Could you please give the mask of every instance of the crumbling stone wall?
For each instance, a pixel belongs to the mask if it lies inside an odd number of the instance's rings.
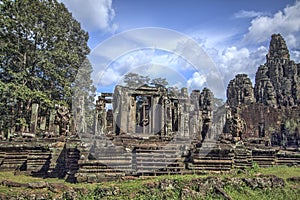
[[[268,53],[266,56],[266,63],[258,68],[255,78],[255,85],[253,89],[250,79],[244,74],[237,75],[229,84],[227,90],[227,104],[228,106],[225,132],[233,135],[233,137],[251,137],[264,138],[269,141],[270,145],[289,146],[299,146],[298,133],[299,135],[299,118],[300,109],[299,105],[300,69],[300,65],[290,59],[289,51],[284,40],[280,34],[274,34],[271,39]]]

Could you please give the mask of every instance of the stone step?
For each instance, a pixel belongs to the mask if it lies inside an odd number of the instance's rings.
[[[223,157],[209,156],[203,156],[193,155],[192,158],[193,159],[209,160],[228,160],[232,161],[233,159],[233,157]]]
[[[130,167],[122,167],[124,168],[120,167],[116,168],[110,167],[111,168],[102,169],[84,168],[80,168],[77,173],[104,173],[119,172],[124,172],[124,171],[128,172],[132,172],[134,170]]]
[[[232,160],[206,160],[194,159],[193,162],[193,164],[209,164],[213,163],[218,164],[232,164]]]
[[[140,155],[136,155],[135,158],[138,159],[180,159],[181,157],[182,156],[172,155],[164,155],[152,154],[148,154],[144,155],[138,154]]]
[[[215,166],[201,166],[203,167],[197,166],[191,166],[187,169],[193,170],[206,171],[229,171],[233,168],[230,167],[222,166],[219,167]]]

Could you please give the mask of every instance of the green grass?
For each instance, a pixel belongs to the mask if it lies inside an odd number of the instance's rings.
[[[232,199],[255,200],[255,199],[260,200],[286,200],[290,199],[291,200],[295,200],[299,199],[300,193],[299,188],[291,188],[290,186],[286,186],[283,188],[262,189],[256,189],[254,190],[246,186],[241,187],[237,188],[230,186],[225,186],[224,190],[225,190],[228,195],[232,197]]]
[[[78,184],[66,183],[63,179],[51,178],[45,178],[47,179],[33,177],[25,175],[15,175],[11,172],[0,172],[0,183],[4,180],[12,181],[20,183],[26,183],[43,181],[51,183],[60,183],[70,187],[85,189],[89,192],[81,195],[80,199],[84,200],[109,199],[179,199],[181,190],[188,183],[198,178],[205,178],[211,176],[216,176],[222,179],[227,178],[238,177],[242,178],[249,177],[254,177],[260,174],[265,175],[275,175],[285,180],[285,187],[272,189],[252,189],[245,185],[239,186],[226,185],[223,190],[233,199],[257,199],[261,200],[268,199],[299,199],[300,195],[300,183],[295,183],[286,180],[290,177],[295,177],[300,176],[300,168],[283,166],[276,166],[268,168],[262,168],[255,166],[251,169],[248,169],[247,173],[238,173],[234,171],[230,173],[218,174],[210,174],[198,175],[194,174],[188,175],[166,175],[155,177],[149,177],[141,179],[122,181],[105,182],[96,184],[92,184],[82,183]],[[20,194],[24,192],[28,192],[47,193],[51,196],[58,195],[52,193],[46,189],[31,190],[26,188],[11,188],[0,185],[0,194]],[[165,179],[175,181],[178,187],[161,190],[156,187],[159,182]],[[205,197],[198,196],[197,199],[222,199],[221,196],[212,193],[210,193]],[[191,191],[196,191],[196,188],[191,187]],[[148,187],[148,185],[156,185],[155,187]],[[148,196],[150,192],[153,196]],[[107,196],[107,193],[112,194]]]
[[[293,177],[300,176],[300,169],[299,167],[295,167],[279,166],[273,166],[275,167],[263,168],[259,168],[258,171],[259,172],[266,175],[276,175],[276,176],[281,178],[286,179],[290,177]]]

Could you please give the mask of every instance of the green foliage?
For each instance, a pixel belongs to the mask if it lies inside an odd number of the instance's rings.
[[[224,189],[229,196],[233,199],[240,199],[251,200],[255,199],[264,200],[274,199],[278,200],[293,199],[298,199],[299,195],[299,189],[295,189],[291,187],[277,188],[260,189],[256,189],[254,190],[246,186],[239,187],[235,187],[230,185],[224,187]]]
[[[156,86],[161,86],[165,87],[169,84],[166,79],[167,78],[155,78],[151,80],[148,76],[143,76],[139,74],[135,73],[129,73],[125,75],[124,78],[123,82],[127,85],[125,86],[136,88],[134,87],[139,87],[141,86],[150,84]]]
[[[1,94],[0,105],[0,118],[4,120],[0,129],[6,130],[14,126],[17,119],[22,118],[29,120],[28,112],[30,113],[31,103],[36,102],[40,104],[40,110],[46,112],[48,108],[53,108],[56,103],[70,108],[72,100],[72,86],[78,71],[90,50],[87,45],[88,35],[81,27],[64,5],[54,0],[0,0],[0,39],[0,90]]]
[[[290,120],[286,120],[285,123],[285,128],[289,131],[295,131],[298,126],[298,125],[297,121],[293,119],[288,119]]]
[[[156,78],[152,80],[151,83],[152,84],[156,86],[162,86],[166,87],[169,83],[167,82],[166,78]]]
[[[125,86],[134,87],[132,88],[143,86],[141,85],[149,84],[150,80],[151,79],[147,76],[143,76],[136,73],[129,73],[125,75],[124,78],[123,82],[127,85]]]
[[[254,174],[255,173],[259,172],[260,167],[259,166],[256,162],[252,162],[252,166],[250,170],[250,173]]]

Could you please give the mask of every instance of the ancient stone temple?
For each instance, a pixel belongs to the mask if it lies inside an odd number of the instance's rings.
[[[268,54],[266,56],[266,63],[260,66],[256,74],[255,83],[255,89],[254,91],[256,100],[261,103],[275,107],[282,107],[280,106],[288,107],[300,104],[300,75],[300,65],[291,60],[290,59],[289,51],[284,40],[280,34],[273,34],[272,37]]]
[[[228,112],[227,124],[228,132],[240,133],[245,137],[255,137],[263,139],[271,145],[283,144],[287,146],[295,147],[299,145],[299,125],[300,115],[299,100],[300,66],[290,59],[289,51],[284,40],[280,34],[273,34],[270,43],[269,51],[266,57],[266,63],[258,68],[255,78],[255,85],[253,89],[250,79],[245,75],[237,75],[229,84],[227,90],[227,102],[230,108]]]
[[[160,85],[142,85],[138,87],[133,87],[117,85],[113,93],[102,93],[97,99],[92,115],[92,127],[88,127],[83,103],[78,103],[73,114],[66,107],[58,106],[50,109],[47,113],[39,111],[39,105],[33,102],[30,123],[14,128],[15,136],[3,137],[0,143],[0,171],[11,171],[45,177],[59,177],[71,182],[98,182],[110,180],[123,180],[127,177],[149,175],[203,173],[203,171],[229,171],[235,169],[247,169],[255,163],[262,167],[278,165],[300,166],[300,154],[299,150],[300,142],[300,65],[291,60],[284,40],[278,33],[271,37],[269,52],[266,57],[266,63],[260,66],[257,71],[254,85],[246,74],[238,74],[229,83],[227,89],[227,103],[221,103],[207,87],[202,90],[194,90],[189,93],[185,87],[175,93]]]
[[[180,93],[175,95],[168,92],[167,88],[160,86],[152,86],[144,85],[138,88],[133,88],[117,85],[113,94],[103,93],[97,100],[97,134],[102,134],[111,131],[116,135],[125,134],[171,136],[175,134],[178,136],[193,138],[200,138],[205,137],[208,130],[209,124],[212,120],[213,116],[213,105],[214,97],[212,93],[209,89],[205,88],[201,94],[199,90],[193,90],[190,96],[189,96],[186,88],[182,88]],[[105,105],[108,103],[112,103],[113,109],[105,110]],[[109,113],[113,113],[113,117],[107,117]],[[112,123],[112,127],[106,125]]]

